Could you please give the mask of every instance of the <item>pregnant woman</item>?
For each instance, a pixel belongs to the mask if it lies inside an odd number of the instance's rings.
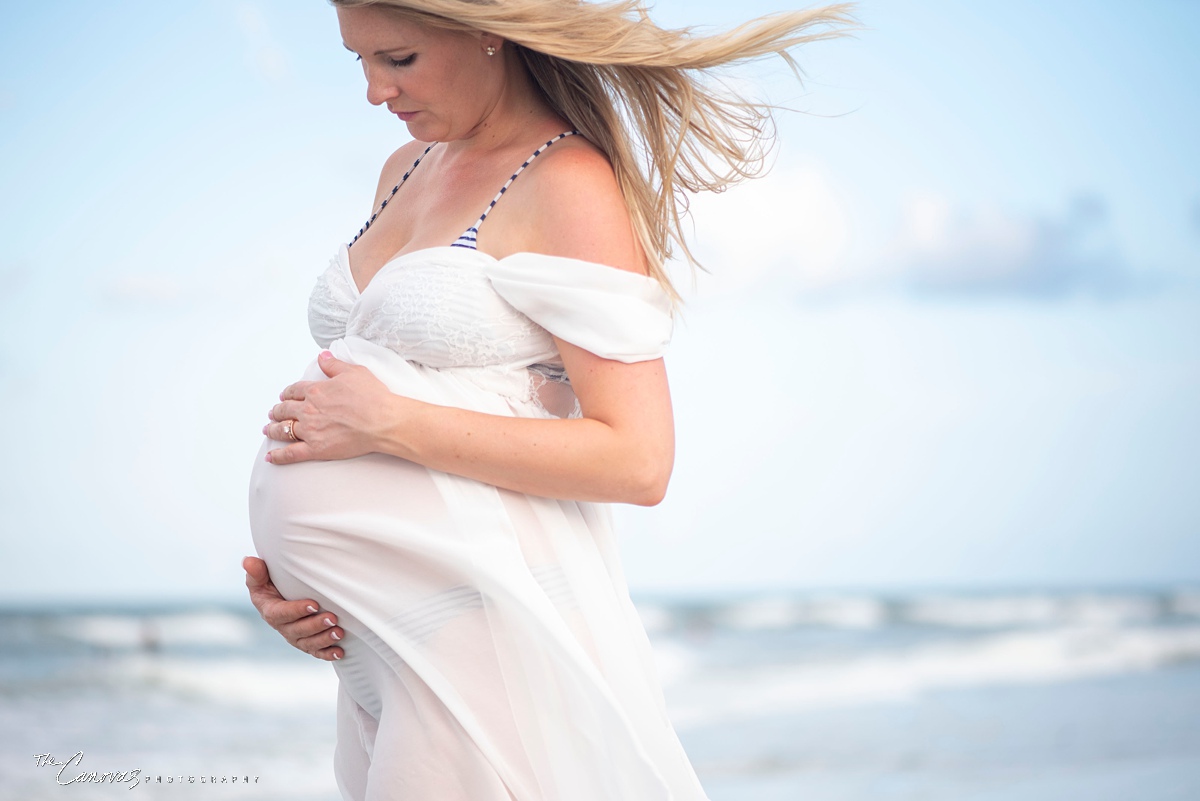
[[[609,502],[655,505],[665,494],[673,462],[672,411],[662,356],[671,336],[675,293],[662,268],[674,242],[687,254],[680,225],[681,191],[718,190],[760,168],[769,109],[705,88],[696,71],[826,38],[851,21],[844,6],[777,15],[710,38],[657,28],[633,2],[602,5],[566,0],[334,0],[343,42],[363,63],[369,101],[398,115],[413,138],[385,162],[371,217],[349,244],[340,246],[310,297],[309,327],[323,351],[273,408],[250,486],[250,519],[258,558],[245,561],[254,604],[294,645],[332,662],[339,678],[335,770],[343,798],[427,801],[680,801],[706,797],[668,719],[646,634],[630,601],[613,539]]]

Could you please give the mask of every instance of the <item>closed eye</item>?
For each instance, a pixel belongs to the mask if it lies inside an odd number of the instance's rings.
[[[398,68],[411,65],[415,60],[416,55],[415,53],[400,60],[393,59],[389,57],[387,61],[390,66]],[[356,56],[356,61],[361,61],[361,56]]]

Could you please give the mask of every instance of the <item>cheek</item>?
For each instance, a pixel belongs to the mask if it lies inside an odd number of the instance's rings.
[[[491,107],[491,101],[500,92],[493,75],[458,70],[448,85],[447,97],[452,98],[462,113],[473,117]]]

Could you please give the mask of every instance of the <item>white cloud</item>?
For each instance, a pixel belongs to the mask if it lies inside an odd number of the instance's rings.
[[[1105,296],[1126,294],[1148,285],[1121,257],[1108,228],[1106,203],[1095,195],[1080,195],[1073,200],[1064,214],[1055,216],[1015,213],[992,205],[972,210],[956,209],[948,198],[916,193],[905,202],[904,226],[890,249],[897,273],[892,279],[906,290],[928,293],[1007,295],[1050,298],[1084,293]]]
[[[117,276],[104,287],[103,296],[115,304],[153,307],[162,305],[175,306],[187,302],[187,288],[178,276],[170,274],[141,273]]]
[[[720,293],[732,293],[782,284],[794,287],[821,287],[840,281],[853,231],[847,202],[838,194],[823,165],[813,160],[787,166],[777,165],[764,177],[739,185],[720,195],[702,194],[692,200],[695,254],[714,274],[704,280]]]
[[[269,30],[265,16],[259,6],[244,4],[238,7],[236,11],[237,24],[244,37],[250,58],[266,81],[273,83],[279,82],[288,76],[288,67],[286,55]]]
[[[1000,296],[1053,299],[1085,294],[1109,298],[1154,290],[1164,285],[1164,276],[1133,268],[1116,243],[1103,197],[1083,193],[1070,200],[1064,211],[1052,214],[1021,212],[995,205],[966,208],[952,197],[928,191],[913,191],[897,203],[900,219],[889,232],[884,222],[868,225],[868,205],[844,198],[836,188],[844,183],[814,160],[787,167],[778,167],[767,177],[733,189],[724,196],[701,195],[693,201],[696,253],[716,274],[702,279],[708,293],[725,296],[747,292],[797,294],[810,300],[843,298],[876,293],[905,293],[932,296]]]
[[[4,288],[4,292],[0,294],[0,305],[13,301],[29,283],[31,266],[20,259],[12,261],[0,261],[0,283]]]

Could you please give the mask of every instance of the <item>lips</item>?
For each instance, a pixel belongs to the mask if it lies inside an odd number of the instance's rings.
[[[394,111],[393,113],[397,116],[403,121],[407,121],[412,119],[418,112],[415,111],[409,112]]]

